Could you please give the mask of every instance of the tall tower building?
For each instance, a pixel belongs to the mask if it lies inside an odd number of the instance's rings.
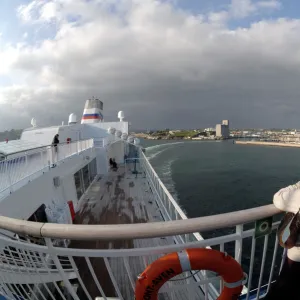
[[[227,138],[229,138],[229,120],[224,120],[223,119],[222,124],[217,124],[216,127],[216,137]]]
[[[222,120],[222,125],[225,125],[229,127],[229,120]]]

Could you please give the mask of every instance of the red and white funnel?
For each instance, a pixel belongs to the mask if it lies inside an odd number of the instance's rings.
[[[81,122],[81,124],[90,123],[98,123],[103,121],[103,102],[98,99],[92,98],[94,99],[88,99],[85,104],[84,110]]]

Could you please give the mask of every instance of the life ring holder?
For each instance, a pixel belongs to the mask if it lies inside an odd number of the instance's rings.
[[[176,253],[171,253],[160,258],[148,266],[138,277],[135,289],[135,300],[158,300],[158,292],[164,283],[183,272],[195,270],[208,270],[218,273],[223,279],[224,283],[224,287],[221,294],[217,299],[220,300],[234,300],[238,299],[244,285],[247,281],[247,274],[244,273],[239,263],[233,258],[225,253],[211,249],[199,248],[194,249],[189,249]]]

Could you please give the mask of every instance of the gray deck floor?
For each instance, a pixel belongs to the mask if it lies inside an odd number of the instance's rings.
[[[131,173],[131,167],[127,165],[126,170],[124,166],[119,167],[118,171],[110,171],[107,175],[100,177],[93,183],[88,192],[80,203],[80,207],[75,219],[75,223],[80,224],[121,224],[163,221],[160,209],[151,190],[143,172],[137,175]],[[170,237],[166,238],[162,238],[131,240],[122,240],[105,242],[101,241],[72,241],[70,247],[74,248],[107,249],[133,248],[162,246],[175,243],[175,239]],[[129,284],[130,282],[126,268],[124,258],[110,258],[109,263],[120,290],[125,300],[134,299],[133,287]],[[97,277],[105,292],[106,296],[117,296],[114,288],[104,262],[103,258],[93,258],[91,261]],[[150,256],[146,257],[130,257],[128,260],[133,283],[138,276],[151,262],[158,258],[158,256]],[[85,262],[83,259],[78,258],[76,262],[79,268],[80,273],[92,297],[100,296],[98,289],[95,285]],[[189,292],[186,288],[175,292],[170,296],[165,293],[161,294],[159,299],[189,299]],[[197,287],[193,293],[196,299],[204,299],[203,293]],[[186,281],[176,281],[168,284],[182,284]]]

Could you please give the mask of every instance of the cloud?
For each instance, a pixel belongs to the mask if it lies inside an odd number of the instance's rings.
[[[214,12],[210,12],[207,17],[209,23],[218,24],[222,25],[228,21],[230,17],[230,13],[228,11],[222,10],[224,11]]]
[[[263,10],[267,10],[265,9],[272,10],[276,10],[281,8],[281,3],[278,1],[274,0],[262,1],[254,2],[250,0],[232,0],[231,3],[229,13],[232,17],[239,18],[244,18],[252,14],[261,12]]]
[[[268,1],[260,1],[257,3],[257,7],[273,9],[280,9],[282,6],[280,2],[275,0],[270,0]]]
[[[230,119],[234,127],[297,126],[299,103],[300,43],[298,36],[300,20],[280,19],[256,22],[247,27],[229,28],[220,16],[192,14],[168,3],[151,0],[140,1],[128,0],[113,2],[109,1],[57,0],[53,2],[36,2],[29,10],[22,6],[22,11],[30,12],[26,19],[40,28],[42,21],[58,29],[53,36],[37,43],[24,43],[16,47],[9,46],[1,54],[7,57],[3,74],[18,82],[0,88],[0,126],[22,127],[30,124],[31,117],[36,117],[40,125],[48,125],[66,120],[69,113],[74,112],[80,116],[86,97],[96,96],[104,101],[104,114],[107,120],[116,118],[117,110],[123,110],[134,128],[173,127],[194,127],[211,126],[223,119]],[[242,15],[250,10],[244,7]]]
[[[22,21],[27,22],[31,22],[35,20],[37,16],[37,12],[39,8],[43,5],[42,1],[36,0],[29,2],[29,4],[23,4],[19,6],[17,10],[17,14]]]
[[[239,17],[243,18],[254,12],[256,10],[256,6],[253,4],[251,0],[232,0],[231,6],[230,9],[231,14],[235,17]]]

